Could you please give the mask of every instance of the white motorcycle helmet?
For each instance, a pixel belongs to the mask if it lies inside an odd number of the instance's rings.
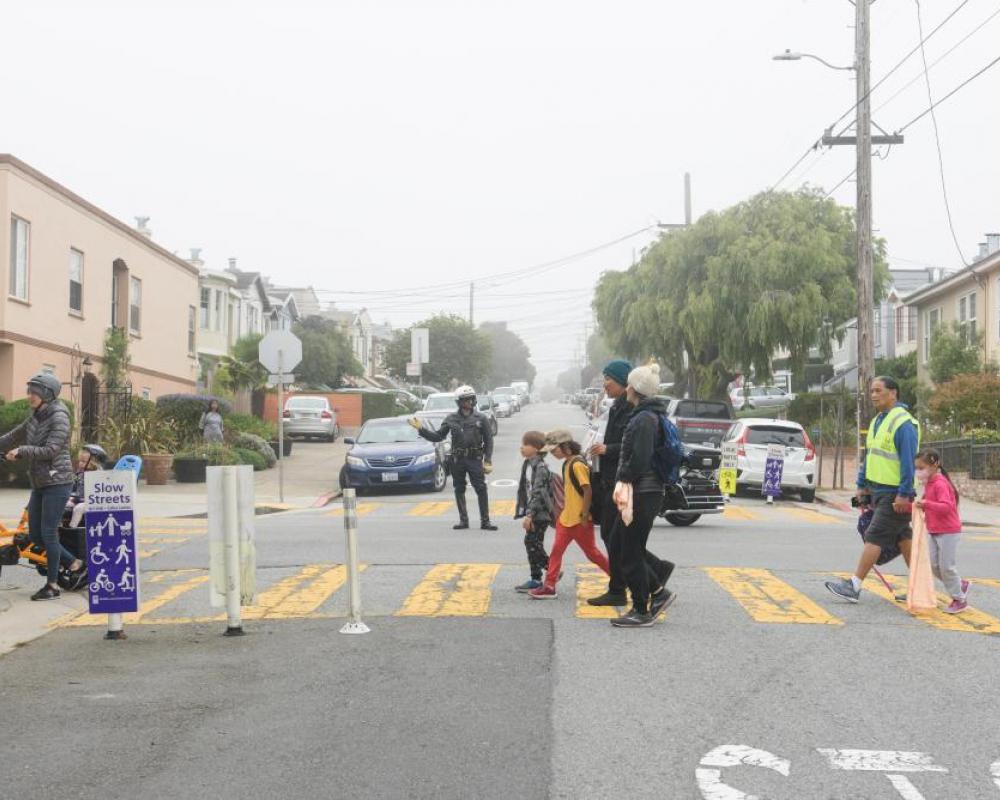
[[[475,404],[476,398],[476,393],[472,386],[464,385],[455,390],[455,402],[460,405],[463,400],[471,399]]]

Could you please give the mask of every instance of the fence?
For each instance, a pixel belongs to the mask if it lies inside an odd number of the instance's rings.
[[[971,439],[950,439],[933,442],[928,442],[923,445],[938,450],[941,454],[943,463],[949,472],[966,472],[972,480],[1000,480],[1000,443],[978,443]]]

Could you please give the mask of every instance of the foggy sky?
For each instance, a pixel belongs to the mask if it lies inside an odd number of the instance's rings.
[[[652,233],[532,276],[493,281],[489,277],[562,258],[656,223],[683,221],[682,175],[692,172],[695,215],[728,206],[772,185],[834,119],[853,105],[852,73],[830,71],[815,62],[774,63],[770,56],[786,48],[811,52],[842,65],[853,61],[853,7],[845,0],[703,0],[695,3],[568,0],[418,2],[36,2],[1,0],[0,5],[0,151],[12,153],[128,223],[147,214],[157,242],[182,255],[197,246],[210,266],[223,269],[229,256],[284,283],[311,284],[342,308],[368,307],[375,319],[403,326],[439,310],[468,314],[468,282],[476,279],[476,321],[504,319],[527,341],[542,375],[567,367],[590,319],[590,290],[602,270],[627,268],[635,249],[652,242]],[[961,265],[945,219],[930,117],[907,130],[907,142],[874,165],[875,228],[887,238],[892,266]],[[1000,230],[998,67],[970,84],[937,110],[956,233],[968,258],[985,232]],[[880,0],[873,7],[873,81],[880,77],[918,42],[915,0]],[[996,56],[999,16],[930,70],[935,97],[941,96]],[[808,182],[830,188],[854,169],[851,147],[809,157],[781,188]],[[997,9],[995,1],[972,0],[926,46],[932,62]],[[900,126],[928,106],[922,78],[874,113],[886,131]],[[921,71],[919,52],[872,96],[876,108]],[[958,4],[958,0],[923,0],[926,32]],[[855,185],[847,181],[834,196],[852,206]]]

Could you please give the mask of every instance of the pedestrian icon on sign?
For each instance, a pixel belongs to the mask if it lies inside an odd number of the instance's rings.
[[[129,562],[129,557],[133,551],[129,549],[127,540],[123,539],[116,549],[117,555],[116,564],[121,564],[123,560],[127,565]]]

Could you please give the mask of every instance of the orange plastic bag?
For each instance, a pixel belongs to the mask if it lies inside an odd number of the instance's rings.
[[[930,564],[928,535],[923,511],[914,506],[912,522],[913,536],[908,582],[907,609],[912,612],[934,610],[937,606],[934,584],[934,578]]]

